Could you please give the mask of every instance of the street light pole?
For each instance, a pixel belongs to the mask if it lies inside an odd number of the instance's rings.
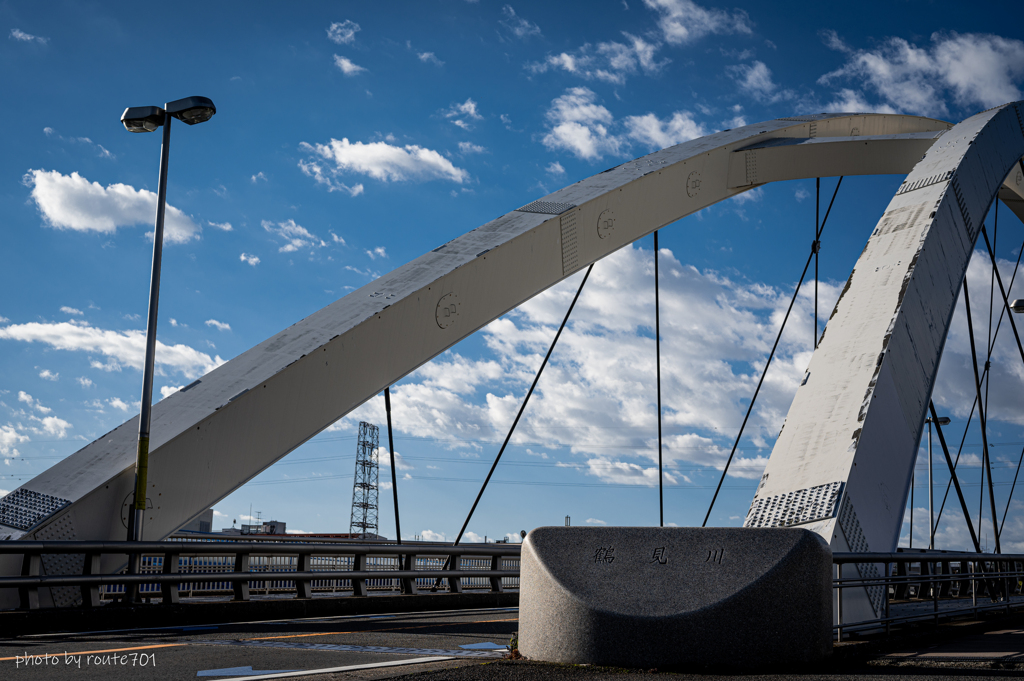
[[[147,507],[148,467],[154,371],[164,224],[171,120],[177,118],[190,126],[208,120],[217,112],[213,102],[207,98],[195,96],[166,103],[163,107],[129,107],[120,119],[129,132],[151,132],[163,125],[163,134],[160,159],[152,268],[147,324],[146,348],[136,461],[134,498],[131,511],[128,515],[128,530],[127,537],[129,541],[142,541],[145,515]],[[130,557],[130,570],[137,571],[139,554]]]
[[[172,116],[165,112],[160,160],[157,206],[155,225],[151,280],[148,310],[146,347],[137,451],[134,504],[129,527],[129,541],[142,541],[147,496],[149,448],[156,341],[165,210],[171,122]]]
[[[934,538],[935,530],[934,505],[933,477],[932,460],[932,424],[936,423],[939,425],[948,425],[950,421],[949,417],[939,417],[936,420],[929,416],[925,421],[928,427],[928,471],[929,503],[929,541],[928,548],[934,551]]]

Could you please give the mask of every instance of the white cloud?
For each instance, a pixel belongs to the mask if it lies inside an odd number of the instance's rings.
[[[257,255],[248,254],[243,252],[240,256],[240,261],[250,265],[254,267],[260,263],[260,259]]]
[[[738,9],[731,12],[703,7],[690,0],[644,0],[644,5],[660,14],[658,24],[666,42],[676,45],[688,43],[710,34],[748,34],[752,32],[752,25],[746,12]]]
[[[595,160],[607,153],[619,155],[623,141],[609,132],[609,127],[613,121],[612,113],[603,106],[596,103],[597,95],[586,87],[575,87],[567,90],[565,94],[553,100],[552,105],[546,114],[551,129],[543,139],[543,143],[550,149],[568,151],[585,160]]]
[[[232,329],[228,323],[221,322],[214,319],[209,319],[204,323],[208,326],[214,327],[221,331],[229,331]]]
[[[77,144],[83,144],[92,147],[96,150],[99,157],[112,160],[116,157],[101,145],[94,142],[89,137],[65,137],[59,134],[51,127],[46,127],[42,130],[47,136],[53,138],[66,142]]]
[[[546,172],[554,176],[559,176],[564,175],[566,171],[562,165],[556,161],[553,161],[545,168]]]
[[[828,46],[847,54],[847,62],[840,68],[821,77],[818,82],[824,86],[848,80],[879,97],[881,106],[900,112],[938,116],[948,115],[950,103],[968,109],[979,106],[986,108],[1021,99],[1021,92],[1017,84],[1024,76],[1024,42],[989,34],[932,33],[930,46],[920,47],[902,38],[890,37],[874,50],[853,50],[832,31],[822,34]],[[838,94],[838,102],[862,103],[864,95],[857,91],[842,89]],[[880,110],[871,105],[857,109]]]
[[[207,221],[210,226],[220,230],[228,232],[233,231],[233,227],[230,222],[216,223],[217,222]]]
[[[45,380],[54,381],[59,381],[59,373],[52,372],[48,369],[44,369],[39,373],[39,377]]]
[[[555,99],[546,115],[551,129],[542,141],[548,149],[568,151],[585,160],[597,160],[606,154],[617,155],[624,153],[633,141],[653,150],[670,146],[707,134],[704,126],[696,121],[690,112],[677,111],[668,119],[663,121],[654,114],[627,117],[617,125],[610,111],[598,103],[596,93],[585,87],[569,88],[565,94]],[[613,131],[624,127],[622,134]]]
[[[524,40],[536,35],[540,35],[541,31],[538,25],[534,24],[522,17],[518,16],[513,8],[509,5],[505,5],[501,10],[505,20],[499,22],[517,38]]]
[[[472,531],[467,530],[464,534],[462,540],[463,542],[472,543],[483,543],[485,538],[485,537],[476,533]]]
[[[479,153],[484,153],[488,150],[484,147],[470,142],[459,142],[458,146],[460,151],[462,154]]]
[[[332,231],[329,231],[330,234],[334,243],[337,243],[342,245],[346,245],[346,242],[344,238],[339,236]]]
[[[80,316],[84,314],[81,310],[67,306],[62,306],[59,311],[69,315],[76,315]]]
[[[388,258],[385,247],[379,246],[371,250],[366,250],[366,254],[373,260],[380,258]]]
[[[94,385],[93,381],[86,377],[79,377],[75,380],[84,388],[88,388]]]
[[[445,534],[435,532],[429,529],[426,529],[421,531],[420,535],[423,541],[432,542],[441,542],[445,540]]]
[[[17,28],[12,28],[9,35],[9,38],[20,42],[34,42],[42,44],[47,44],[50,38],[36,36],[25,32]]]
[[[424,52],[417,55],[420,61],[433,64],[437,66],[443,66],[444,62],[437,58],[433,52]]]
[[[32,189],[31,194],[47,224],[54,228],[108,234],[114,234],[118,228],[141,224],[152,224],[156,213],[157,195],[147,190],[137,190],[128,185],[119,183],[103,187],[98,183],[89,181],[75,172],[66,176],[57,171],[29,170],[22,181]],[[165,212],[165,243],[183,243],[199,238],[201,229],[191,218],[175,207],[167,205]]]
[[[181,323],[180,323],[174,318],[170,318],[169,321],[172,327],[177,327],[188,328],[187,324]]]
[[[10,325],[0,328],[0,339],[16,340],[26,342],[38,342],[60,350],[80,351],[105,357],[106,363],[93,359],[90,366],[108,371],[118,371],[125,367],[141,369],[144,361],[146,339],[144,330],[115,331],[96,328],[82,322],[63,322],[59,323],[31,323]],[[224,363],[220,357],[215,358],[182,344],[170,346],[157,341],[156,361],[158,372],[176,371],[190,378],[197,377]]]
[[[366,71],[367,69],[356,64],[346,57],[335,54],[334,57],[334,62],[338,69],[346,76],[353,76]]]
[[[606,521],[594,518],[588,518],[585,522],[592,525],[607,525]]]
[[[774,102],[787,99],[792,99],[796,95],[790,90],[779,90],[778,85],[773,81],[771,71],[763,62],[756,60],[751,64],[744,64],[727,67],[728,72],[738,84],[741,91],[759,101],[766,102]]]
[[[328,39],[337,44],[351,44],[355,39],[355,34],[362,29],[358,24],[350,20],[332,23],[327,30]]]
[[[334,164],[334,169],[326,170],[317,163],[300,161],[300,166],[306,174],[312,176],[319,182],[330,185],[333,177],[328,177],[328,172],[333,176],[348,172],[362,174],[381,181],[425,180],[446,179],[460,184],[469,180],[468,172],[455,166],[437,151],[414,145],[395,146],[383,141],[369,143],[351,142],[346,138],[339,140],[333,139],[327,144],[310,145],[303,142],[300,148]],[[352,189],[344,188],[354,195],[361,193],[363,188],[361,184]]]
[[[676,111],[671,118],[664,121],[658,119],[652,112],[642,116],[628,116],[623,122],[627,130],[627,137],[651,149],[659,149],[671,146],[706,135],[707,131],[703,125],[695,121],[691,113],[685,111]]]
[[[261,171],[256,174],[251,176],[251,181],[254,185],[260,181],[266,182],[267,178],[265,174]]]
[[[452,123],[463,129],[469,129],[473,126],[466,120],[482,120],[483,116],[479,113],[477,103],[469,97],[464,103],[454,103],[446,110],[442,112],[445,118],[450,119]]]
[[[30,395],[23,391],[19,391],[18,396],[19,401],[23,402],[43,414],[48,414],[52,412],[52,409],[44,406]]]
[[[7,458],[11,458],[19,456],[19,452],[15,445],[29,441],[30,437],[19,431],[10,424],[5,425],[0,425],[0,454]]]
[[[599,43],[595,48],[588,43],[583,45],[572,53],[564,52],[554,55],[548,55],[544,61],[527,63],[526,69],[532,73],[544,73],[550,70],[562,70],[588,80],[599,80],[615,84],[624,84],[628,76],[637,73],[639,69],[650,76],[657,73],[671,60],[655,61],[654,56],[661,43],[650,43],[637,36],[623,32],[630,44],[612,41]]]
[[[130,405],[126,402],[119,398],[115,397],[107,400],[107,403],[112,407],[120,410],[126,412],[130,411]]]
[[[170,395],[174,393],[179,391],[183,386],[162,386],[160,389],[161,398],[166,398]]]
[[[285,244],[279,248],[279,252],[294,252],[304,248],[314,249],[326,246],[325,242],[291,219],[284,222],[276,223],[269,221],[262,221],[263,228],[268,232],[284,240]]]

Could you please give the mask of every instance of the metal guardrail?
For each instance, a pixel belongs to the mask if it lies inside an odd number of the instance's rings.
[[[833,585],[836,607],[834,633],[838,641],[851,631],[884,630],[888,633],[892,624],[945,619],[977,614],[982,611],[1005,610],[1024,607],[1024,554],[986,554],[912,550],[893,553],[833,553],[834,576]],[[844,620],[844,593],[856,588],[881,589],[884,602],[884,615],[872,619],[849,622]]]
[[[464,589],[483,588],[495,592],[518,587],[520,544],[457,545],[308,543],[292,541],[255,541],[95,542],[69,541],[0,541],[0,554],[23,555],[21,576],[0,577],[0,589],[18,588],[21,609],[39,609],[39,590],[45,588],[72,590],[70,601],[80,601],[83,607],[98,607],[104,595],[123,592],[128,599],[159,595],[165,603],[179,603],[182,590],[194,593],[194,584],[214,586],[204,591],[228,591],[236,600],[247,601],[254,590],[293,592],[296,598],[311,598],[314,590],[350,590],[355,596],[365,596],[373,588],[417,594],[420,589],[446,583],[448,593],[461,593]],[[82,560],[82,574],[60,575],[43,574],[43,555]],[[131,566],[131,555],[141,556],[139,572],[100,573],[100,561],[104,555],[124,556]],[[441,569],[446,559],[450,567]]]

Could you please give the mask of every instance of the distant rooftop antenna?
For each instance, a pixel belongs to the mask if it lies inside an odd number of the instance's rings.
[[[363,539],[370,535],[376,536],[378,532],[378,477],[379,471],[378,454],[379,430],[377,426],[366,422],[360,422],[359,427],[351,512],[350,534],[360,534]]]

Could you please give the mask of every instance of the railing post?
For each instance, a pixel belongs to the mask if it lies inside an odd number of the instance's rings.
[[[502,584],[502,578],[491,575],[490,579],[491,591],[501,593],[504,591]],[[498,571],[501,569],[503,556],[499,554],[491,556],[491,564],[490,568],[492,572]]]
[[[842,585],[843,581],[842,577],[844,564],[840,562],[837,567],[837,620],[838,624],[837,629],[837,641],[841,643],[843,639],[843,602],[842,593],[843,587]]]
[[[460,577],[448,577],[449,587],[449,593],[463,593]],[[450,565],[449,570],[456,571],[461,569],[461,555],[454,554],[450,556]]]
[[[975,565],[974,561],[968,561],[968,565],[970,570],[971,580],[972,606],[974,610],[974,615],[977,616],[977,581],[974,576],[975,572]]]
[[[311,578],[307,576],[303,577],[296,576],[295,582],[296,590],[296,598],[304,599],[308,599],[312,597],[311,584]],[[297,572],[303,572],[307,573],[311,571],[311,553],[301,553],[298,555]]]
[[[165,582],[161,583],[162,604],[179,604],[179,582]],[[164,554],[162,573],[165,574],[178,574],[180,557],[177,552]]]
[[[884,603],[885,607],[884,611],[885,619],[885,627],[886,635],[889,635],[890,631],[890,609],[889,586],[891,571],[891,565],[887,559],[884,565],[884,575],[885,579],[884,586]]]
[[[407,594],[415,595],[419,594],[415,577],[408,577],[403,579],[404,591]],[[403,569],[406,571],[414,571],[416,563],[416,554],[406,554],[404,557],[404,562]]]
[[[896,565],[897,570],[896,574],[897,578],[894,585],[894,600],[906,600],[908,596],[909,586],[909,582],[906,578],[908,575],[907,564],[905,560],[897,560]]]
[[[368,596],[365,578],[359,577],[352,577],[353,596]],[[366,570],[366,553],[355,554],[353,560],[353,571],[361,572]]]
[[[248,601],[250,597],[249,579],[247,576],[244,580],[236,581],[232,583],[235,601]],[[235,559],[234,573],[248,573],[250,569],[250,557],[248,553],[237,553]]]
[[[931,583],[931,589],[933,604],[934,622],[937,627],[939,620],[938,611],[939,584],[936,580],[936,568],[940,565],[937,563],[929,563],[929,572],[933,579]]]
[[[27,587],[19,587],[19,593],[21,609],[34,610],[39,608],[38,586],[29,586]],[[41,570],[41,556],[38,554],[30,554],[26,553],[23,558],[22,572],[22,576],[31,577],[39,577]]]
[[[100,607],[99,583],[94,585],[81,585],[80,590],[83,607],[88,608]],[[83,568],[83,575],[96,575],[100,573],[100,561],[101,555],[97,553],[88,553],[84,555]]]

